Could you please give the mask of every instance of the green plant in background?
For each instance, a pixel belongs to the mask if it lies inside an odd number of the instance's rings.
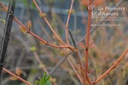
[[[51,76],[46,74],[46,72],[44,72],[43,77],[37,81],[36,80],[35,85],[52,85],[52,84],[49,79],[50,79]]]

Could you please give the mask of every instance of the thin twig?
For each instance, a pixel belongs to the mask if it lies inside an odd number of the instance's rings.
[[[69,33],[73,43],[75,48],[77,48],[77,46],[74,39],[70,30],[69,29]]]
[[[80,68],[82,77],[83,80],[81,81],[84,81],[85,79],[85,73],[83,69],[83,66],[80,53],[78,49],[77,50],[77,46],[74,39],[70,30],[69,29],[69,33],[72,41],[74,45],[75,49],[74,53],[75,53],[78,59],[78,63],[80,64]],[[81,83],[85,83],[86,82],[81,82]],[[71,63],[71,62],[70,61],[70,63]]]
[[[71,1],[70,10],[68,11],[68,15],[67,19],[65,32],[66,34],[66,41],[68,45],[69,43],[68,36],[69,30],[68,32],[69,21],[72,13],[73,3],[74,5],[74,0]]]
[[[76,49],[75,53],[78,59],[78,63],[80,64],[80,68],[83,81],[82,83],[85,84],[86,83],[85,78],[86,80],[85,75],[85,73],[83,67],[80,54],[78,49]]]
[[[69,58],[67,58],[68,61],[74,71],[79,79],[81,83],[83,82],[80,76],[76,70],[74,66]]]
[[[128,49],[125,51],[124,52],[114,64],[105,72],[94,82],[96,84],[108,74],[114,69],[117,67],[117,66],[125,56],[128,52]]]
[[[91,34],[95,29],[90,32]],[[105,17],[104,21],[106,19]],[[86,37],[82,38],[85,39],[85,38]],[[123,2],[124,0],[121,1]],[[101,23],[103,22],[102,20]],[[96,28],[98,27],[97,25]],[[107,17],[108,17],[108,16],[107,15]],[[83,40],[82,39],[82,41],[83,41]],[[81,41],[80,40],[80,42],[81,42]]]
[[[50,75],[54,75],[53,74],[57,69],[67,58],[71,53],[68,54],[61,59],[52,70],[51,69]]]
[[[49,73],[45,66],[45,64],[44,66],[41,60],[37,54],[38,53],[34,52],[33,53],[36,59],[41,66],[41,67],[49,76]],[[56,85],[57,85],[55,82],[53,83]],[[52,77],[51,76],[51,78],[52,78]]]
[[[44,14],[39,7],[35,0],[33,0],[33,1],[39,12],[41,16],[45,21],[49,27],[50,29],[59,41],[61,44],[66,45],[63,41],[54,30],[51,25],[47,19],[44,15]]]
[[[73,48],[70,46],[62,46],[64,45],[59,46],[51,43],[36,35],[36,34],[32,32],[24,25],[15,17],[14,16],[14,20],[26,30],[27,32],[28,33],[35,37],[39,40],[47,45],[57,48]],[[7,11],[7,7],[5,7],[0,1],[0,6],[2,6],[2,8],[6,11]]]
[[[27,81],[16,75],[8,70],[4,68],[3,69],[4,71],[11,75],[15,77],[21,81],[28,85],[33,85],[31,83]]]
[[[46,69],[39,57],[36,52],[33,52],[34,55],[36,59],[41,66],[42,69],[48,74],[49,74],[48,70]]]
[[[67,56],[61,59],[56,65],[53,70],[54,71],[66,60],[68,55]],[[91,29],[90,34],[91,34],[101,25],[97,25],[97,26]],[[78,46],[80,42],[81,42],[85,39],[86,35],[84,37],[80,39],[81,40],[77,42],[77,46]],[[121,1],[114,6],[115,7],[119,7],[117,6],[121,5],[121,3],[125,0],[121,0]],[[106,18],[110,16],[109,14],[108,16],[106,16],[103,20],[103,21],[101,21],[97,24],[102,24],[103,22]],[[112,13],[114,11],[116,11],[114,10],[112,11],[110,12]],[[51,74],[55,73],[51,71]],[[71,51],[71,53],[72,53],[72,52]]]
[[[28,27],[26,27],[15,17],[14,16],[14,20],[24,28],[27,30],[27,34],[28,33],[40,40],[42,42],[46,44],[47,45],[57,48],[68,48],[70,46],[59,46],[51,43],[38,36],[31,31],[26,28]]]

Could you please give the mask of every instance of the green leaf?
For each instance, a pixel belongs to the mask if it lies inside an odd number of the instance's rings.
[[[40,85],[45,85],[46,81],[45,83],[44,79],[40,79],[39,84]]]
[[[0,19],[0,21],[4,23],[5,25],[5,20],[4,19]]]
[[[46,75],[48,74],[45,72],[44,71],[43,76],[39,81],[39,85],[52,85],[52,83],[48,80],[50,79],[50,75]]]
[[[46,77],[46,72],[44,72],[43,77],[44,81]]]
[[[52,83],[48,80],[46,83],[46,85],[52,85]]]
[[[45,82],[46,82],[50,79],[50,75],[47,75],[46,79],[45,77]]]

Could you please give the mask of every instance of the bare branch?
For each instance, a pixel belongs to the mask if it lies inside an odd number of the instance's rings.
[[[9,39],[11,31],[11,29],[13,21],[14,16],[15,6],[16,0],[10,0],[9,5],[9,7],[7,12],[6,21],[4,29],[3,37],[1,46],[0,55],[0,84],[1,82],[1,76],[2,70],[4,63],[6,56],[5,58],[7,48],[8,46]]]

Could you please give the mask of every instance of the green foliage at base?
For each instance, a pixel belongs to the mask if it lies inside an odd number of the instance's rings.
[[[52,83],[48,80],[50,79],[50,75],[47,75],[46,72],[44,72],[43,77],[37,81],[35,81],[35,85],[52,85]]]

